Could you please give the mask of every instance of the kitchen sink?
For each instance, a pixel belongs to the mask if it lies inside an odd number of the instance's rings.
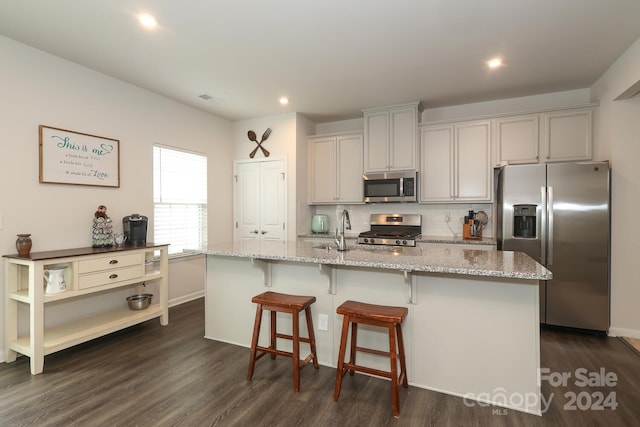
[[[348,246],[346,251],[337,251],[337,247],[335,245],[327,244],[314,245],[312,249],[317,249],[324,250],[328,252],[336,251],[337,252],[358,251],[381,254],[410,255],[418,255],[422,252],[420,248],[412,247],[390,246],[380,246],[358,245],[354,245]]]
[[[330,251],[335,250],[337,249],[335,245],[326,244],[323,244],[319,245],[313,246],[313,249],[320,249]]]

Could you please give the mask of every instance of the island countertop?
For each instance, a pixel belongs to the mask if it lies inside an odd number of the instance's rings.
[[[341,252],[334,248],[326,249],[327,244],[305,241],[275,241],[245,240],[211,245],[205,249],[199,250],[202,254],[221,256],[322,264],[329,265],[384,269],[419,272],[511,278],[535,280],[548,280],[552,278],[552,273],[523,252],[480,250],[447,247],[443,248],[435,247],[376,247],[349,245],[347,251]]]

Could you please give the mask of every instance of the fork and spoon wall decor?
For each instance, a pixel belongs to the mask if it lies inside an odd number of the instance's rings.
[[[259,142],[257,141],[257,137],[255,132],[251,130],[248,131],[248,136],[249,140],[257,143],[256,148],[249,154],[250,158],[254,158],[255,154],[256,154],[258,149],[261,149],[265,157],[269,157],[270,153],[267,149],[262,146],[262,143],[267,140],[272,131],[270,128],[267,128]]]

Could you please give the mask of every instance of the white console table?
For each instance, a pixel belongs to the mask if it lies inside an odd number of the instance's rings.
[[[6,304],[5,323],[6,327],[5,358],[7,364],[16,360],[17,352],[30,357],[31,374],[43,372],[44,356],[81,343],[151,319],[159,317],[162,325],[168,325],[168,245],[157,245],[149,243],[144,246],[129,246],[105,248],[84,248],[32,253],[28,256],[5,255],[5,297]],[[124,287],[132,287],[132,294],[144,292],[143,283],[156,282],[159,286],[159,295],[154,295],[152,305],[146,309],[136,311],[129,309],[125,300],[120,308],[52,327],[45,327],[45,312],[48,304],[80,299],[97,293]],[[64,267],[64,277],[67,289],[64,293],[45,294],[44,271],[53,267]],[[25,335],[19,335],[18,312],[20,303],[27,305],[29,310],[29,332]]]

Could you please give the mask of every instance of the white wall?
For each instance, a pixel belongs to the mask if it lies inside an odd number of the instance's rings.
[[[135,212],[149,216],[151,231],[153,226],[152,147],[155,142],[208,154],[209,196],[217,201],[209,210],[209,241],[230,240],[231,206],[231,122],[184,105],[0,36],[0,127],[2,134],[0,141],[0,219],[0,254],[16,254],[15,242],[17,233],[32,233],[33,243],[32,252],[90,246],[93,214],[100,203],[106,205],[117,230],[122,230],[121,218]],[[110,188],[39,183],[38,128],[40,124],[117,139],[120,143],[121,188]],[[187,283],[183,271],[190,270],[188,259],[181,260],[179,268],[172,262],[170,268],[171,297],[177,299],[194,293],[194,288],[204,289],[204,274],[201,261],[194,257],[195,266],[202,274],[191,278],[200,283]],[[0,304],[0,346],[4,347],[4,304]],[[0,290],[4,296],[4,265],[0,269]]]
[[[640,169],[638,165],[640,157],[640,95],[627,100],[614,101],[615,98],[640,79],[640,38],[626,51],[592,87],[592,97],[600,103],[600,130],[597,136],[599,140],[608,141],[611,146],[612,176],[612,278],[611,295],[612,301],[611,334],[640,338],[640,282],[637,271],[638,255],[640,251],[640,228],[635,226],[637,213],[640,212]]]

